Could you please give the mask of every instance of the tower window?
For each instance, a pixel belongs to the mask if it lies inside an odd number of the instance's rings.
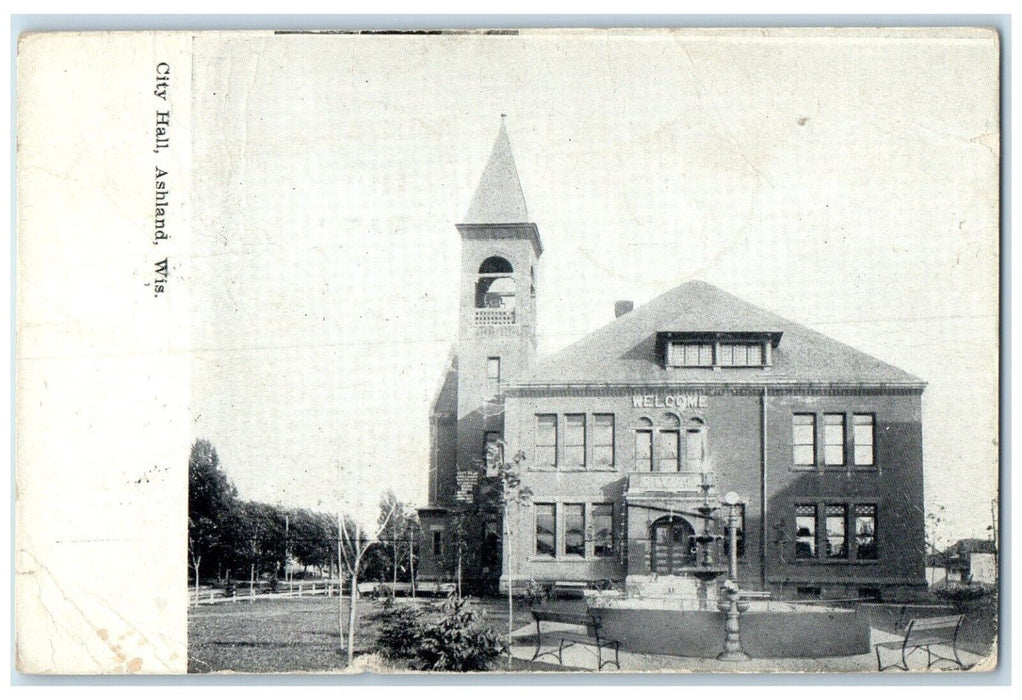
[[[497,255],[485,260],[480,267],[476,286],[475,305],[477,310],[489,310],[488,314],[477,313],[477,323],[500,325],[514,323],[514,312],[516,300],[516,287],[513,275],[513,268],[507,260]]]
[[[499,393],[501,373],[501,357],[489,357],[487,360],[487,368],[486,391],[488,396],[494,396]]]

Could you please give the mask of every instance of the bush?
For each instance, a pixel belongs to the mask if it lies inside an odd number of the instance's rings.
[[[996,588],[988,585],[944,581],[934,586],[933,593],[942,600],[952,603],[958,608],[967,607],[969,603],[980,600],[995,593]]]
[[[422,610],[414,605],[393,605],[393,599],[385,599],[385,606],[383,610],[374,617],[379,632],[377,642],[380,649],[388,658],[414,658],[421,638],[421,631],[424,614]],[[390,605],[386,605],[387,600],[391,601]]]
[[[443,671],[487,671],[492,663],[505,652],[505,645],[499,634],[489,627],[481,628],[479,615],[466,600],[451,598],[443,604],[440,619],[428,620],[419,626],[416,645],[416,654],[422,670]]]

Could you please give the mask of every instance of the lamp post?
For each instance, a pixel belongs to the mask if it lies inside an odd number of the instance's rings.
[[[745,653],[742,647],[740,635],[740,614],[749,610],[749,601],[741,599],[738,581],[737,550],[738,506],[741,500],[737,493],[731,491],[725,494],[723,501],[729,508],[727,525],[729,548],[729,579],[724,586],[727,593],[727,599],[718,602],[718,609],[726,614],[724,650],[717,658],[726,661],[745,661],[751,658]]]

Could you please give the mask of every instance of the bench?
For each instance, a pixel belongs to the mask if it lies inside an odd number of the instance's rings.
[[[927,654],[927,669],[939,661],[946,661],[957,664],[959,668],[965,669],[957,651],[957,639],[965,614],[947,616],[911,619],[904,630],[902,639],[876,644],[875,649],[879,672],[891,668],[896,668],[908,671],[907,656],[919,649],[924,649]],[[901,650],[900,660],[886,666],[882,666],[880,648]],[[942,656],[933,651],[932,647],[937,645],[950,646],[954,657]]]
[[[536,648],[532,661],[546,655],[556,655],[559,664],[563,665],[563,650],[577,644],[596,649],[597,671],[612,663],[620,670],[619,657],[619,643],[603,636],[600,616],[591,610],[584,612],[572,612],[548,609],[534,608],[531,612],[536,624]],[[553,634],[558,640],[557,650],[542,651],[542,622],[554,622],[582,626],[586,627],[586,633],[582,634],[560,630]],[[614,659],[603,660],[603,649],[614,649]]]
[[[587,587],[587,583],[580,581],[556,581],[551,588],[551,595],[556,598],[561,597],[582,597],[584,591]]]

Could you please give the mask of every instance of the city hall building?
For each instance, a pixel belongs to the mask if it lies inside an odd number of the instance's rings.
[[[464,222],[456,226],[462,239],[459,341],[444,373],[432,408],[429,504],[421,509],[420,579],[463,582],[492,590],[536,584],[650,586],[683,594],[692,591],[701,569],[718,567],[730,557],[728,542],[720,540],[711,560],[694,543],[700,535],[721,534],[732,507],[738,524],[737,559],[740,586],[786,598],[905,598],[925,586],[921,398],[925,382],[866,354],[757,307],[705,282],[686,282],[638,308],[618,301],[613,322],[557,353],[536,358],[537,267],[544,250],[538,229],[530,219],[503,124]],[[509,462],[519,455],[514,468],[526,497],[508,507],[508,523],[503,523],[502,483],[494,461]],[[723,493],[737,494],[737,506],[723,505]]]

